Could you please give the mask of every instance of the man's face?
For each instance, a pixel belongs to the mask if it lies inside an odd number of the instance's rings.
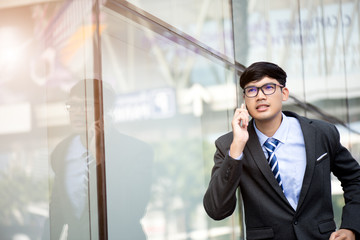
[[[250,93],[256,91],[258,91],[256,96],[250,97],[244,95],[245,103],[250,115],[257,121],[270,121],[279,117],[281,120],[282,102],[288,100],[289,92],[287,88],[282,88],[277,80],[269,77],[265,77],[258,81],[253,81],[247,84],[244,89]],[[274,87],[275,91],[271,94],[265,95],[261,89],[249,88],[250,87],[262,87],[262,85],[265,92],[266,93],[272,92],[271,88]],[[271,84],[273,85],[266,85]]]
[[[71,125],[75,133],[81,134],[85,133],[86,130],[89,123],[93,122],[94,114],[94,104],[93,100],[91,101],[87,100],[87,101],[83,98],[75,96],[71,96],[67,103],[67,108],[68,108]]]

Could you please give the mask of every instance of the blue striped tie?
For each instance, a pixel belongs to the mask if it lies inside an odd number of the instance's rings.
[[[274,151],[277,146],[279,142],[277,139],[272,138],[268,138],[268,139],[264,144],[264,146],[266,150],[268,153],[268,160],[267,158],[270,167],[279,185],[282,189],[283,191],[282,181],[280,175],[278,162],[276,157],[274,153]]]

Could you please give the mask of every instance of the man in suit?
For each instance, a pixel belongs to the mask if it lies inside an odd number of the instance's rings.
[[[50,211],[49,232],[44,233],[43,239],[90,239],[94,230],[91,224],[95,222],[95,229],[97,222],[93,220],[97,214],[91,206],[97,204],[96,187],[97,170],[101,165],[100,161],[96,158],[95,135],[104,133],[105,142],[106,188],[108,239],[146,239],[140,220],[144,216],[150,196],[153,158],[153,151],[150,145],[131,136],[126,135],[119,132],[110,116],[114,106],[116,95],[115,91],[107,84],[97,79],[85,79],[75,84],[70,90],[69,99],[66,104],[69,114],[72,132],[56,146],[51,155],[51,166],[55,174],[50,205]],[[105,118],[104,129],[100,128],[99,120],[94,119],[94,108],[99,108],[99,101],[85,90],[92,85],[103,85],[103,102]]]
[[[216,220],[224,219],[232,214],[236,206],[236,192],[239,187],[242,195],[245,213],[246,235],[247,239],[307,240],[322,239],[338,240],[343,239],[360,239],[360,166],[347,149],[341,145],[338,131],[334,125],[320,120],[311,120],[291,112],[282,112],[282,102],[288,99],[289,91],[286,87],[286,73],[278,65],[268,62],[257,62],[249,66],[240,77],[240,85],[244,90],[244,104],[235,111],[232,122],[232,131],[218,138],[215,143],[216,150],[210,183],[204,197],[204,207],[209,216]],[[337,231],[333,214],[331,194],[331,172],[341,181],[344,193],[345,205],[343,209],[341,226]]]

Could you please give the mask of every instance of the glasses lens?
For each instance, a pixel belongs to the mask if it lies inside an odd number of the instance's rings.
[[[262,85],[262,89],[264,93],[265,94],[267,95],[272,94],[274,93],[276,89],[276,85],[274,84],[267,84],[263,86]]]
[[[249,87],[245,89],[245,95],[249,97],[253,97],[257,95],[257,91],[258,91],[257,87]]]
[[[70,111],[71,107],[70,103],[65,103],[65,107],[67,111]]]

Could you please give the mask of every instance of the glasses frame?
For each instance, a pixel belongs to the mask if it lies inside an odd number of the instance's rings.
[[[66,102],[65,105],[65,109],[69,112],[76,112],[74,111],[87,112],[95,110],[93,104],[89,103],[85,103],[85,102],[78,104],[80,103],[75,104],[70,102]]]
[[[253,86],[249,86],[244,88],[243,91],[244,95],[249,98],[253,98],[258,96],[259,92],[260,89],[265,96],[266,96],[274,94],[276,91],[276,86],[279,86],[281,89],[285,87],[284,86],[280,84],[272,83],[267,83],[259,87]],[[256,94],[253,96],[248,96],[246,93],[246,89],[250,89],[248,88],[256,88],[257,90]],[[267,86],[270,85],[275,87],[273,92],[271,93],[266,94],[264,91],[263,87]]]

